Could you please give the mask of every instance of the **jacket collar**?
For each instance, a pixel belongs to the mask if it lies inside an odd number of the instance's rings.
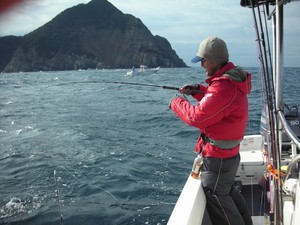
[[[211,84],[212,81],[216,78],[217,78],[221,76],[227,71],[236,67],[232,62],[228,62],[227,64],[220,69],[212,76],[205,80],[207,82],[205,83]]]

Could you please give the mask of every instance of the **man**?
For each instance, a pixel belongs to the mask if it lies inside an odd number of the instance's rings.
[[[199,129],[201,134],[196,144],[195,150],[203,155],[203,163],[201,175],[201,180],[207,200],[206,208],[213,225],[244,225],[252,224],[251,216],[249,214],[243,197],[233,186],[235,177],[240,161],[239,148],[239,144],[244,135],[248,118],[248,100],[247,95],[251,90],[251,75],[229,61],[229,56],[226,44],[223,40],[217,37],[208,37],[200,43],[199,49],[196,57],[192,59],[193,63],[200,62],[201,66],[205,68],[208,78],[206,81],[208,87],[200,84],[194,85],[185,85],[179,91],[184,94],[191,95],[198,100],[198,105],[191,105],[186,99],[179,97],[174,98],[170,103],[170,107],[175,113],[180,118],[186,123]]]

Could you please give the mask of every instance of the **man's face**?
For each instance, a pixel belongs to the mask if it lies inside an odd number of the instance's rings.
[[[205,67],[206,73],[206,75],[209,76],[213,76],[220,68],[220,64],[214,62],[209,60],[205,60],[205,59],[201,61],[201,65],[204,69]]]

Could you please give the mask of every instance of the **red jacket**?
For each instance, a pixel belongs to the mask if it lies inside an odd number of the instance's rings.
[[[192,97],[198,100],[198,105],[192,105],[186,100],[180,97],[173,99],[169,107],[176,113],[176,115],[189,125],[199,128],[201,134],[203,134],[210,139],[220,141],[235,141],[243,139],[246,128],[248,117],[248,101],[247,94],[249,94],[251,90],[251,75],[247,72],[229,62],[214,75],[206,80],[207,86],[200,85],[200,90],[204,91],[204,94],[197,94]],[[205,157],[228,158],[238,155],[239,149],[239,144],[229,149],[225,149],[209,143],[201,138],[199,138],[194,149],[198,152],[202,152]]]

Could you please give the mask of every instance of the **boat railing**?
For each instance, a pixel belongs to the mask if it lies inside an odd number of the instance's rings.
[[[292,130],[288,124],[286,120],[283,112],[279,112],[279,117],[285,130],[287,135],[291,140],[292,144],[291,143],[293,149],[294,148],[300,149],[300,143],[299,139]],[[299,161],[300,163],[300,155],[297,155],[293,154],[292,157],[291,161],[289,163],[284,176],[283,178],[283,182],[284,184],[289,177],[289,176],[294,165],[296,165]],[[283,185],[283,190],[287,193],[291,192]]]
[[[300,163],[300,155],[298,155],[293,158],[292,159],[289,163],[288,167],[283,178],[283,183],[285,183],[289,176],[291,172],[291,170],[295,164],[296,165],[299,161]],[[285,185],[283,185],[283,188],[286,193],[287,193],[291,192],[285,188]]]

